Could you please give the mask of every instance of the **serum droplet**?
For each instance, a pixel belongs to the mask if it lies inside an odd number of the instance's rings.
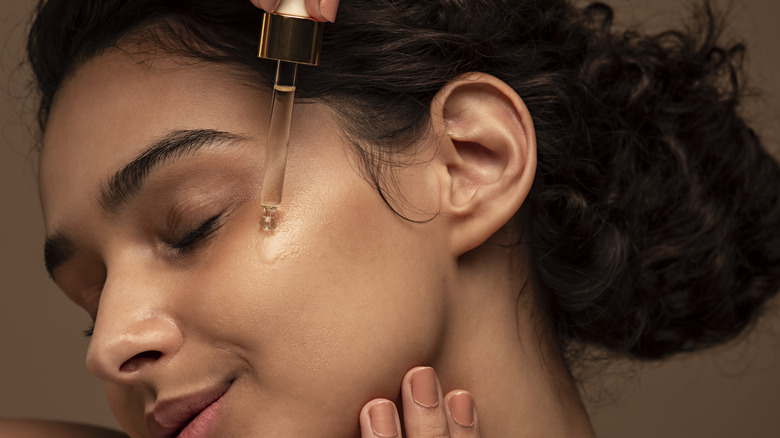
[[[277,208],[275,207],[263,206],[263,230],[268,231],[273,231],[276,226],[276,212]]]

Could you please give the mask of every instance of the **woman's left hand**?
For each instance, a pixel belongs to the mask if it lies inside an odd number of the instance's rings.
[[[360,414],[361,438],[380,438],[401,437],[401,431],[405,430],[405,438],[479,438],[476,410],[473,398],[467,391],[455,390],[443,396],[437,376],[431,367],[416,367],[406,373],[403,379],[401,389],[404,420],[403,430],[397,409],[394,403],[386,399],[375,399],[364,405]]]

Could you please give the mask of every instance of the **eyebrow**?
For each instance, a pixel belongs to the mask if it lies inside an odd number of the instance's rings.
[[[222,131],[205,129],[201,130],[180,130],[172,131],[158,139],[131,161],[109,177],[106,183],[102,185],[98,201],[104,211],[110,214],[115,214],[142,190],[144,183],[153,172],[162,165],[171,163],[175,159],[190,155],[205,147],[220,145],[247,140],[244,136]],[[44,258],[46,269],[50,277],[54,279],[53,271],[73,256],[76,248],[72,239],[62,232],[55,232],[44,242]]]
[[[141,191],[144,183],[150,174],[162,164],[167,163],[174,159],[193,154],[204,147],[246,139],[236,134],[213,130],[177,130],[169,133],[156,141],[134,159],[112,175],[102,187],[99,202],[105,211],[111,214],[118,212],[122,207]]]

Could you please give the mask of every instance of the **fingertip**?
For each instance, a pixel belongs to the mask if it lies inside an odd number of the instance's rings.
[[[306,9],[309,15],[314,19],[318,21],[328,21],[326,17],[323,16],[320,6],[320,0],[305,0]]]
[[[339,0],[305,0],[305,5],[307,12],[311,18],[317,21],[325,21],[334,22],[336,17],[339,3]],[[253,5],[268,12],[275,12],[280,4],[281,0],[250,0]]]
[[[335,22],[336,17],[339,3],[339,0],[321,0],[319,3],[320,12],[324,19],[330,22]]]
[[[257,7],[266,11],[267,12],[274,12],[278,6],[281,0],[251,0],[252,4]]]
[[[371,437],[392,438],[400,436],[400,419],[395,404],[387,399],[374,399],[365,404],[361,410],[360,416],[361,432],[363,438]]]
[[[439,386],[438,378],[433,368],[429,367],[417,367],[409,372],[409,383],[411,395],[415,403],[424,408],[434,408],[438,406],[441,398],[441,393]]]
[[[403,378],[404,383],[405,382],[410,382],[415,373],[416,373],[421,370],[431,369],[432,371],[432,367],[428,366],[416,366],[416,367],[409,369],[405,374]]]
[[[476,427],[477,417],[476,408],[473,396],[468,391],[460,390],[455,390],[447,394],[445,398],[445,404],[447,407],[448,415],[459,428],[472,429]]]

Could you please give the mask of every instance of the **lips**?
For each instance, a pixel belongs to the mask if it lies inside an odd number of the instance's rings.
[[[151,412],[146,415],[147,428],[153,438],[200,438],[206,435],[210,425],[215,419],[220,401],[230,387],[230,383],[219,385],[183,396],[157,402]]]

